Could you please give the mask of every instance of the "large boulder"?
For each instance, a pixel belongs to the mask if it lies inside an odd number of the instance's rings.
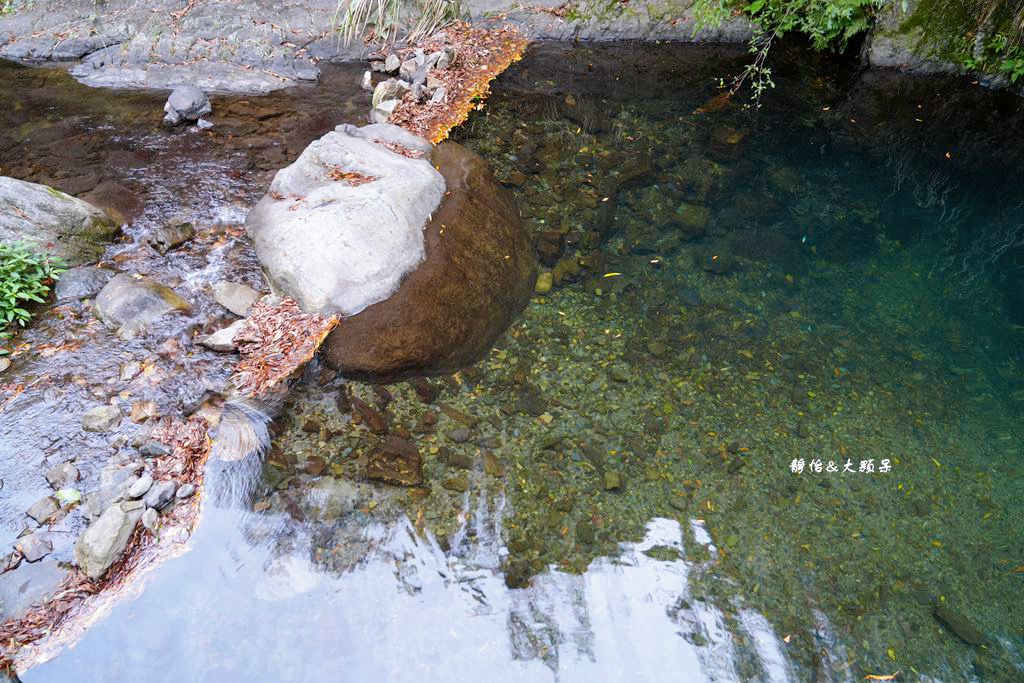
[[[107,244],[117,235],[118,228],[103,211],[86,202],[46,186],[6,177],[0,177],[0,242],[26,241],[51,254],[58,256],[70,265],[80,265],[98,260]]]
[[[291,296],[307,312],[338,312],[350,316],[391,295],[405,276],[424,259],[423,228],[444,194],[444,179],[428,162],[429,143],[392,125],[380,124],[358,128],[345,124],[307,146],[296,162],[277,173],[268,192],[246,217],[246,228],[269,280],[278,290]]]
[[[535,261],[518,210],[510,194],[496,182],[483,158],[451,141],[435,148],[430,159],[444,177],[448,191],[425,229],[426,260],[406,276],[393,296],[341,321],[323,348],[327,363],[349,377],[387,382],[418,375],[448,373],[475,362],[516,318],[530,298],[535,280]]]

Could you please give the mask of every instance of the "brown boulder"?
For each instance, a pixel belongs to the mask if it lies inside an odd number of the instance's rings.
[[[460,145],[448,142],[434,148],[431,160],[445,178],[447,193],[424,231],[426,260],[406,276],[393,296],[341,321],[322,348],[328,364],[348,377],[381,382],[391,382],[415,376],[449,373],[476,362],[521,312],[531,296],[536,275],[534,258],[518,209],[508,191],[497,183],[484,159]]]

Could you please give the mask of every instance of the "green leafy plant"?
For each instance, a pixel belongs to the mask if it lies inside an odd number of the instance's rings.
[[[844,50],[851,38],[870,27],[878,10],[885,6],[887,0],[754,0],[750,2],[736,2],[732,0],[695,0],[694,15],[697,20],[697,29],[716,26],[733,14],[745,14],[756,24],[749,48],[754,60],[740,73],[731,80],[730,91],[735,93],[745,84],[750,84],[755,105],[763,93],[774,86],[771,69],[766,63],[769,52],[776,39],[793,32],[806,36],[817,50]]]
[[[53,284],[66,269],[64,264],[59,258],[33,251],[27,243],[0,243],[0,341],[9,340],[14,327],[24,327],[32,317],[28,308],[33,303],[43,303]],[[0,348],[0,355],[7,353]]]

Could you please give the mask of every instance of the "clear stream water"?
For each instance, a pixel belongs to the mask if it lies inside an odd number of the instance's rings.
[[[233,463],[210,462],[199,523],[184,554],[166,561],[133,586],[78,641],[21,674],[23,680],[523,680],[850,681],[899,671],[899,680],[1020,680],[1024,675],[1024,564],[1021,455],[1024,450],[1024,233],[1020,190],[1024,121],[1020,100],[960,81],[868,72],[779,49],[776,87],[757,112],[718,98],[717,78],[737,71],[743,53],[709,46],[539,46],[495,82],[491,99],[454,136],[486,157],[517,198],[554,287],[536,299],[485,359],[453,378],[432,380],[439,402],[424,405],[410,384],[349,387],[413,435],[423,455],[429,492],[374,485],[361,475],[372,438],[335,406],[341,380],[310,366],[272,422],[270,449]],[[196,309],[125,345],[105,332],[82,303],[56,309],[22,337],[34,346],[78,338],[70,351],[26,350],[2,379],[35,384],[0,411],[0,527],[10,543],[29,522],[22,510],[47,492],[45,467],[74,456],[88,492],[105,465],[130,457],[117,435],[81,435],[76,416],[96,400],[150,398],[171,413],[223,377],[230,361],[192,346],[192,333],[222,322],[208,288],[222,277],[259,284],[258,268],[236,228],[275,170],[338,122],[362,122],[367,102],[357,88],[360,64],[328,68],[323,83],[258,98],[215,98],[214,134],[159,129],[159,96],[86,90],[59,71],[3,67],[2,173],[80,190],[113,178],[143,206],[104,260],[126,271],[147,273],[189,297]],[[55,553],[0,577],[5,616],[54,583],[81,521],[74,511],[53,530]],[[200,237],[166,258],[143,246],[148,234],[179,215],[193,220]],[[121,364],[150,362],[161,382],[118,379]],[[473,417],[469,442],[448,437]]]

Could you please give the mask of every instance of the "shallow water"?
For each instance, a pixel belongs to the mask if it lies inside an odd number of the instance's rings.
[[[25,680],[252,680],[465,680],[856,680],[900,670],[904,680],[1012,680],[1024,674],[1022,631],[1024,376],[1021,319],[1019,185],[1024,120],[1017,100],[954,81],[856,71],[781,53],[776,88],[756,113],[717,99],[716,78],[737,70],[738,52],[705,47],[538,47],[497,81],[488,104],[455,137],[484,155],[517,196],[540,254],[557,273],[554,291],[537,299],[485,360],[436,386],[445,405],[477,417],[469,443],[453,443],[446,434],[463,423],[402,384],[389,387],[391,424],[415,432],[431,492],[405,491],[361,480],[371,436],[334,407],[339,381],[310,368],[271,427],[271,451],[234,464],[211,463],[201,520],[185,554],[157,567],[76,644],[22,675]],[[79,115],[111,145],[152,153],[122,177],[142,186],[147,208],[127,233],[136,243],[165,216],[183,211],[212,233],[172,259],[134,253],[131,242],[110,248],[108,259],[180,287],[201,313],[128,348],[103,335],[55,358],[81,367],[82,393],[29,390],[0,413],[5,445],[1,519],[10,541],[25,524],[21,510],[47,491],[39,463],[75,444],[78,405],[123,389],[114,382],[121,353],[151,354],[167,335],[188,341],[187,325],[202,325],[212,310],[205,288],[219,277],[257,277],[244,240],[229,232],[275,169],[336,123],[359,120],[365,103],[354,89],[360,68],[328,70],[326,83],[258,99],[214,101],[238,133],[228,138],[170,136],[157,128],[159,98],[93,91],[90,99],[63,94],[76,87],[54,73],[24,91],[48,94],[53,120]],[[168,373],[193,368],[154,390],[170,411],[226,365],[211,353],[184,362],[171,353]],[[340,515],[318,512],[316,487],[340,479],[357,501]],[[986,634],[986,648],[965,644],[932,614],[945,605]],[[22,381],[53,370],[54,361],[29,353],[12,369]],[[3,171],[51,183],[42,152]],[[25,337],[38,344],[78,328],[46,318]],[[100,439],[82,459],[95,473],[111,448]],[[466,457],[468,471],[438,460],[442,446]],[[37,423],[57,405],[59,418],[44,437]],[[414,429],[427,411],[441,412],[435,427]],[[311,475],[312,455],[325,458],[327,475]],[[369,386],[352,385],[368,403],[382,400]]]

